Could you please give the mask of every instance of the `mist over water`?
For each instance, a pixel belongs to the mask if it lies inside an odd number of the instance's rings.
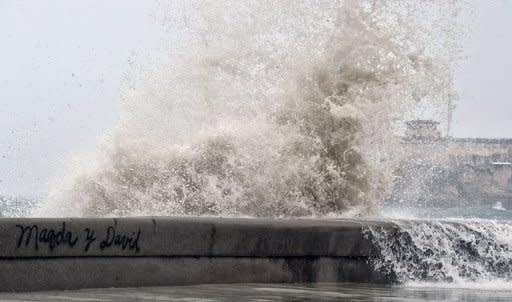
[[[48,216],[206,215],[276,217],[334,215],[375,215],[377,203],[390,192],[392,171],[401,155],[394,152],[399,123],[420,112],[445,122],[454,99],[452,69],[461,34],[459,12],[466,5],[462,2],[430,1],[291,1],[244,3],[234,1],[162,2],[162,19],[174,38],[167,58],[160,65],[136,69],[128,78],[122,94],[123,111],[117,127],[107,134],[93,160],[75,164],[34,215]]]

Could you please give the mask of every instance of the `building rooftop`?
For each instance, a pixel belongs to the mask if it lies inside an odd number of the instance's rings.
[[[492,162],[492,165],[497,166],[512,166],[512,163],[510,162]]]
[[[450,140],[462,143],[469,143],[490,144],[499,144],[512,145],[512,139],[502,138],[459,138],[449,137]]]
[[[411,127],[412,128],[432,128],[436,127],[441,123],[431,120],[411,120],[413,121],[408,121],[406,122],[407,126]]]
[[[441,137],[441,133],[438,129],[439,122],[432,120],[412,120],[406,122],[407,128],[404,139],[408,140],[435,141],[441,140],[442,141],[449,141],[461,143],[476,144],[493,144],[512,145],[512,138],[460,138],[447,136]]]

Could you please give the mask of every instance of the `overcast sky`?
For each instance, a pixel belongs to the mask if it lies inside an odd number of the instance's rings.
[[[48,183],[71,155],[95,148],[102,133],[114,126],[119,112],[119,90],[123,75],[132,63],[141,64],[159,53],[165,35],[162,27],[153,15],[157,7],[154,1],[127,0],[75,1],[18,1],[0,0],[0,194],[21,195],[43,195],[48,187]],[[475,30],[466,48],[467,61],[462,62],[457,74],[456,84],[461,97],[454,115],[453,136],[492,137],[512,137],[512,106],[509,73],[512,67],[512,1],[501,0],[491,1],[482,0],[477,2]]]
[[[512,0],[481,0],[475,1],[476,5],[474,30],[471,38],[466,47],[466,53],[467,59],[461,63],[456,75],[456,83],[460,98],[457,109],[454,114],[453,136],[466,137],[505,137],[512,138],[512,79],[511,75],[512,65]]]

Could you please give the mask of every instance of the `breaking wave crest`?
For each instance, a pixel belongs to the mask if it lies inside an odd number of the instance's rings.
[[[460,1],[284,1],[238,1],[192,1],[163,3],[164,19],[171,37],[169,54],[160,65],[135,72],[128,79],[122,94],[123,111],[117,127],[107,134],[95,159],[72,167],[71,172],[48,197],[36,214],[42,216],[212,215],[289,216],[368,214],[375,210],[375,204],[389,192],[392,173],[399,155],[394,153],[396,121],[404,120],[419,112],[445,122],[455,96],[452,85],[452,62],[456,54],[459,31],[457,14],[462,5]]]

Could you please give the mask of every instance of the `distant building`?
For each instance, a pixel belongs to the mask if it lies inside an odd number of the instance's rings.
[[[407,128],[401,144],[402,150],[396,150],[401,153],[403,160],[395,174],[395,185],[392,200],[402,202],[414,202],[421,201],[434,205],[455,205],[466,204],[470,205],[502,203],[505,208],[512,209],[512,139],[464,138],[442,137],[438,128],[439,123],[431,120],[415,120],[406,123]]]

